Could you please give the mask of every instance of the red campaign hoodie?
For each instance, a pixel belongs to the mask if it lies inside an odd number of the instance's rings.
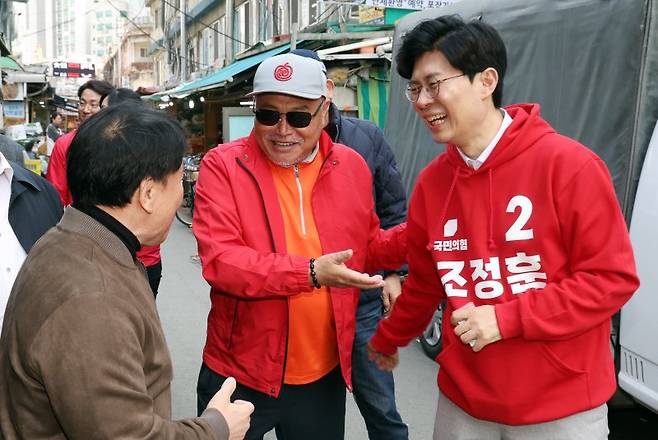
[[[46,179],[51,182],[58,192],[63,206],[69,206],[72,202],[72,198],[69,190],[67,178],[67,155],[68,151],[77,131],[77,128],[59,138],[55,143],[49,162]],[[147,267],[157,264],[161,260],[160,249],[160,245],[154,246],[142,246],[137,253],[137,258]]]
[[[390,318],[382,321],[372,343],[376,350],[390,355],[424,330],[440,300],[448,298],[443,326],[443,350],[437,358],[440,367],[438,385],[443,394],[469,414],[480,419],[514,425],[546,422],[599,406],[609,399],[617,386],[610,346],[610,318],[630,297],[639,285],[630,241],[607,168],[600,158],[577,142],[556,133],[539,115],[539,105],[523,104],[506,108],[513,121],[479,171],[469,168],[452,145],[422,171],[411,198],[407,228],[408,240],[409,278]],[[469,302],[494,305],[502,339],[475,353],[457,338],[449,321],[453,311]]]

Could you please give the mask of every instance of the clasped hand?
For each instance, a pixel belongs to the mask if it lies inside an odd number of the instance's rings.
[[[476,306],[472,303],[469,303],[464,306],[454,311],[451,317],[451,323],[454,327],[454,332],[460,339],[462,343],[470,345],[474,352],[478,352],[488,345],[502,339],[500,333],[495,312],[495,307],[491,305]]]

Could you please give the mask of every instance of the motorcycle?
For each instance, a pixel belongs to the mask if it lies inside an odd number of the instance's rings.
[[[181,204],[176,212],[176,217],[180,222],[189,227],[191,227],[193,218],[195,191],[195,186],[198,179],[200,162],[203,154],[187,155],[183,156],[183,174],[182,178],[183,188],[183,198]]]

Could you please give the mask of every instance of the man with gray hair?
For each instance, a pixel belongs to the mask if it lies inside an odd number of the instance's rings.
[[[246,439],[260,439],[274,427],[280,439],[338,440],[344,437],[345,386],[351,389],[351,358],[355,329],[355,314],[360,290],[383,286],[381,275],[371,276],[364,272],[398,267],[404,257],[403,227],[382,232],[374,209],[371,174],[364,160],[353,149],[334,143],[323,129],[328,122],[329,86],[319,61],[288,53],[267,59],[258,67],[254,80],[254,129],[249,136],[217,147],[205,155],[197,185],[193,230],[197,239],[204,277],[210,285],[212,306],[208,318],[208,335],[197,389],[199,412],[229,375],[238,381],[235,397],[252,401],[256,407]]]

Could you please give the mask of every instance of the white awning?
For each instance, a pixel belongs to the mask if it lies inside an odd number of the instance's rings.
[[[44,83],[48,82],[47,78],[45,73],[35,73],[20,71],[5,70],[4,72],[6,75],[4,80],[8,83]]]

